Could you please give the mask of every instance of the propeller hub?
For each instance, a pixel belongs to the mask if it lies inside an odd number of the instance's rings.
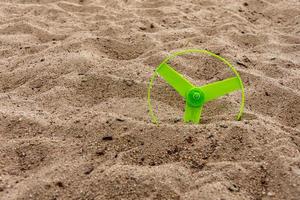
[[[203,105],[204,101],[204,95],[203,91],[199,88],[193,88],[188,92],[186,100],[189,106],[196,107],[201,107],[199,106]]]

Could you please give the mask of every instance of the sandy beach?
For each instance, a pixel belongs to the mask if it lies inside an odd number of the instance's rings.
[[[7,200],[122,200],[140,199],[193,200],[297,200],[300,196],[300,2],[296,0],[150,0],[0,0],[0,200]],[[244,83],[246,96],[245,112],[241,121],[235,121],[241,99],[238,91],[206,104],[203,110],[201,123],[196,125],[183,123],[184,100],[161,77],[155,81],[151,95],[154,111],[159,120],[159,125],[151,123],[148,113],[147,90],[151,74],[164,58],[174,52],[191,48],[196,49],[206,49],[224,57],[236,67]],[[175,58],[171,65],[194,83],[200,85],[231,77],[232,73],[224,64],[209,56],[192,54]]]

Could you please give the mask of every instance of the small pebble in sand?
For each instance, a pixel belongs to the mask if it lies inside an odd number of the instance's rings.
[[[122,118],[116,118],[116,120],[120,122],[124,122],[126,120]]]
[[[267,193],[267,196],[271,196],[269,197],[274,196],[275,196],[275,193],[271,191]]]
[[[174,118],[173,122],[176,123],[180,122],[181,120],[181,118],[179,117],[175,117],[177,118]]]
[[[131,86],[134,84],[134,80],[124,80],[125,84],[130,87]]]
[[[103,136],[102,139],[104,141],[109,141],[113,140],[113,137],[110,135],[105,135],[107,136]]]
[[[224,124],[223,124],[218,125],[222,128],[228,128],[228,126]]]
[[[58,181],[54,184],[57,186],[61,188],[65,187],[64,186],[63,182],[59,181]]]
[[[90,165],[91,166],[87,166],[84,170],[84,174],[86,175],[88,175],[94,170],[94,166]]]
[[[234,184],[233,184],[229,186],[228,189],[229,191],[234,192],[238,192],[240,190],[238,186]]]
[[[191,136],[188,137],[184,140],[189,143],[193,143],[193,140]]]
[[[96,152],[96,155],[101,156],[105,154],[105,150],[103,149],[98,149],[100,150],[96,150],[95,154]]]

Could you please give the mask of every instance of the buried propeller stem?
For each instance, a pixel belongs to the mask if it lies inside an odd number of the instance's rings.
[[[205,98],[205,96],[203,92],[200,88],[195,87],[188,91],[188,92],[186,96],[186,102],[184,116],[184,122],[200,123],[199,122],[201,117],[201,113]]]

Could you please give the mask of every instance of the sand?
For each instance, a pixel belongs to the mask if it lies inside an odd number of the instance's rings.
[[[300,2],[296,0],[246,0],[240,1],[216,0],[31,0],[1,0],[0,5],[0,157],[0,200],[31,199],[60,199],[153,199],[238,200],[299,199],[300,191]],[[189,48],[208,49],[226,58],[237,68],[245,84],[246,96],[245,113],[241,121],[234,121],[240,102],[240,93],[236,92],[205,105],[200,125],[185,124],[181,121],[185,102],[176,92],[161,79],[155,81],[152,93],[152,102],[160,122],[158,126],[152,123],[147,113],[147,87],[150,76],[159,63],[172,52]],[[210,57],[193,54],[177,58],[171,63],[174,68],[187,76],[190,81],[199,85],[227,78],[233,74],[226,66]]]

